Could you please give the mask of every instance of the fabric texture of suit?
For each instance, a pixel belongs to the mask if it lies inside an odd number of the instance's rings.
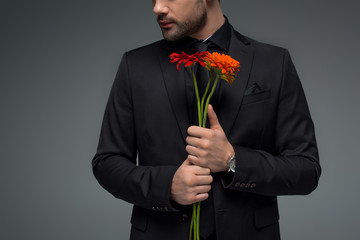
[[[217,240],[235,240],[280,239],[278,219],[277,195],[303,195],[312,192],[316,187],[321,173],[313,125],[300,81],[287,50],[252,40],[232,29],[229,55],[241,63],[240,71],[232,85],[224,84],[220,98],[218,118],[236,154],[236,172],[233,174],[225,172],[213,174],[212,190]],[[93,160],[93,170],[96,178],[103,187],[116,197],[133,204],[131,239],[138,240],[164,239],[187,240],[191,216],[191,206],[180,206],[170,201],[170,190],[173,177],[177,169],[187,157],[185,149],[189,119],[186,101],[185,80],[187,70],[182,67],[178,73],[175,66],[169,62],[169,56],[174,50],[169,42],[163,40],[125,53],[123,57],[111,91],[104,115],[98,148]]]

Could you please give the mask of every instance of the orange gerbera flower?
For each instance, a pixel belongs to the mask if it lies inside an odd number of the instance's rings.
[[[207,51],[205,52],[197,52],[191,55],[187,54],[183,52],[179,54],[177,53],[172,53],[170,56],[170,62],[173,63],[178,62],[176,67],[179,72],[180,69],[180,65],[183,64],[184,64],[185,67],[187,67],[198,61],[204,68],[205,66],[204,58],[208,53]]]
[[[228,55],[217,53],[219,52],[215,52],[211,53],[208,53],[205,58],[206,64],[206,66],[208,70],[214,69],[214,68],[221,72],[220,77],[225,80],[231,85],[233,82],[237,73],[238,72],[240,67],[240,63]]]

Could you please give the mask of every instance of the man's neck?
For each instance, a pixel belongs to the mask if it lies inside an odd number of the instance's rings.
[[[225,21],[225,17],[224,17],[222,12],[220,8],[216,8],[218,9],[209,9],[208,14],[208,16],[206,24],[203,29],[202,29],[198,32],[191,35],[189,36],[197,39],[206,39],[210,37],[213,34],[223,25]]]

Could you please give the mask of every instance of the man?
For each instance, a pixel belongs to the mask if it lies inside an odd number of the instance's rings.
[[[278,219],[277,195],[309,194],[316,188],[320,174],[320,169],[313,125],[301,85],[287,50],[258,42],[242,35],[234,30],[223,14],[218,0],[153,0],[153,9],[165,39],[125,53],[123,57],[107,103],[97,152],[93,159],[94,174],[101,185],[114,196],[133,204],[131,239],[188,239],[190,221],[192,212],[191,203],[201,202],[200,225],[201,239],[233,240],[280,239]],[[200,42],[207,50],[225,53],[241,63],[240,72],[231,86],[222,80],[216,91],[208,110],[209,128],[197,128],[192,80],[187,69],[181,68],[178,73],[174,64],[169,63],[169,55],[174,52],[193,52],[199,49]]]

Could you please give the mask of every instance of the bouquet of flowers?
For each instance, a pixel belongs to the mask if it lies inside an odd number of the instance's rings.
[[[219,78],[227,81],[231,86],[240,67],[240,63],[228,55],[222,54],[215,52],[211,53],[207,51],[202,52],[197,52],[191,55],[184,53],[172,53],[170,56],[170,63],[177,63],[176,67],[179,72],[181,64],[189,68],[193,78],[196,97],[197,101],[198,123],[199,127],[205,127],[208,107],[211,98],[216,88]],[[193,211],[190,226],[189,240],[200,240],[199,228],[200,206],[200,202],[193,204]],[[200,99],[198,85],[194,70],[195,64],[199,64],[209,71],[209,78],[204,92]]]

